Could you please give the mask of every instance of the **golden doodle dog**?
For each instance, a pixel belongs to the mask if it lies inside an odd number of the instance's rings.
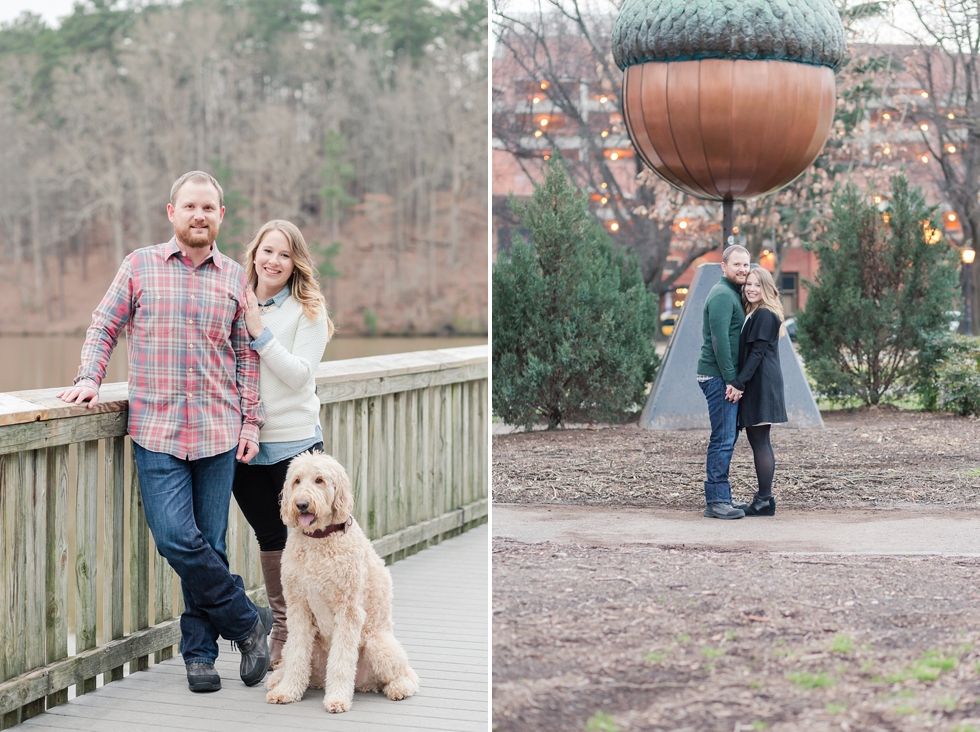
[[[330,713],[349,711],[355,691],[381,691],[394,701],[406,698],[419,691],[419,679],[392,630],[392,584],[390,573],[352,516],[353,496],[346,471],[333,457],[317,451],[298,455],[290,464],[282,493],[281,518],[290,529],[282,557],[281,578],[287,609],[288,637],[283,650],[283,664],[267,678],[267,702],[284,704],[300,700],[308,687],[325,688],[324,707]]]

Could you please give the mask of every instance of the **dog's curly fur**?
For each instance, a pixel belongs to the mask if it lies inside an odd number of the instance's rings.
[[[290,529],[281,564],[282,585],[287,607],[288,638],[283,651],[283,665],[271,674],[266,682],[268,703],[288,703],[300,700],[308,686],[325,689],[324,708],[329,712],[349,711],[355,691],[381,691],[394,701],[414,695],[419,689],[419,678],[409,665],[407,655],[392,633],[392,584],[390,573],[356,522],[346,529],[315,539],[304,533],[347,522],[353,509],[353,497],[347,472],[332,456],[317,452],[298,455],[290,464],[282,494],[281,518]]]

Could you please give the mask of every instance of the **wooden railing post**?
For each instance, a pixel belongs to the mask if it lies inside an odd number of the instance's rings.
[[[50,664],[68,657],[68,630],[67,619],[68,597],[68,544],[67,535],[68,513],[69,444],[49,448],[47,457],[46,530],[47,545],[46,584],[46,663]],[[47,708],[68,702],[68,689],[60,689],[47,696]]]
[[[76,515],[75,525],[76,545],[75,575],[76,579],[76,594],[75,623],[76,653],[96,647],[97,639],[97,558],[96,554],[97,530],[98,442],[92,440],[79,443],[77,460]],[[76,683],[76,696],[96,690],[96,680],[94,676]]]
[[[130,518],[130,619],[131,633],[149,627],[149,585],[150,569],[149,530],[146,523],[135,458],[130,448],[131,468],[129,494]],[[148,666],[148,655],[142,655],[133,658],[130,662],[130,672],[145,670]],[[158,617],[154,622],[160,622]]]

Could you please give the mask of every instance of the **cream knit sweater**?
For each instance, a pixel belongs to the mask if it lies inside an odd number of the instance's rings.
[[[318,423],[320,404],[315,392],[315,371],[320,362],[328,339],[325,313],[322,308],[318,320],[314,322],[306,316],[300,303],[290,295],[280,307],[273,305],[260,312],[262,325],[270,331],[274,337],[257,351],[260,357],[260,396],[265,408],[265,423],[260,433],[260,442],[290,442],[313,437]]]

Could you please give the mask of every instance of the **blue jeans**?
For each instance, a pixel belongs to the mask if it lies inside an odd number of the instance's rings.
[[[248,637],[258,621],[258,614],[245,593],[243,579],[230,573],[225,543],[237,448],[212,457],[195,460],[183,460],[168,454],[149,451],[134,443],[134,452],[146,518],[158,550],[167,560],[180,578],[186,608],[180,618],[181,636],[180,651],[186,663],[214,663],[218,654],[217,640],[220,635],[229,640],[240,641]]]
[[[699,385],[704,393],[707,402],[711,431],[706,460],[706,479],[704,484],[706,503],[731,503],[731,486],[729,480],[729,468],[737,436],[737,403],[733,403],[725,399],[726,385],[721,377],[714,377],[707,381],[700,381]]]

